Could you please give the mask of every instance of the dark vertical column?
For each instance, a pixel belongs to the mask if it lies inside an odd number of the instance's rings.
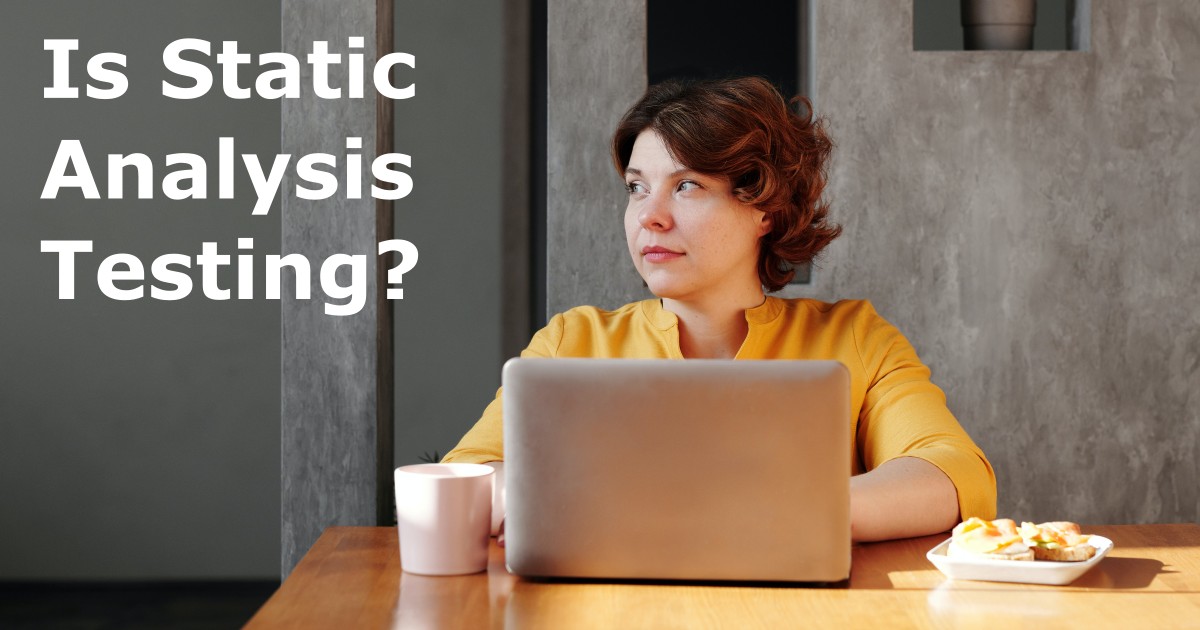
[[[807,96],[815,109],[817,104],[816,87],[816,61],[815,57],[816,43],[816,10],[817,0],[799,0],[797,27],[797,64],[799,72],[798,85],[798,93]]]
[[[395,371],[393,302],[386,297],[386,290],[376,290],[375,297],[377,307],[376,320],[376,352],[377,356],[376,381],[376,524],[391,525],[395,518],[395,499],[393,490],[394,446],[394,375]],[[394,147],[394,108],[392,99],[376,93],[376,155],[391,153]],[[380,58],[394,51],[394,0],[376,0],[376,59]],[[375,203],[376,215],[376,240],[392,239],[394,230],[393,200],[376,199]],[[375,269],[375,287],[387,286],[387,273],[396,262],[394,253],[389,252],[384,256],[378,257]],[[394,67],[390,75],[392,84],[396,84]]]
[[[504,60],[505,86],[503,108],[503,208],[502,261],[503,267],[502,354],[505,358],[518,355],[530,338],[532,321],[530,310],[531,240],[530,219],[531,195],[529,186],[531,153],[530,140],[530,37],[531,12],[530,0],[507,0],[504,4]]]
[[[376,58],[377,0],[283,0],[282,5],[282,48],[305,63],[315,41],[327,41],[330,53],[342,53],[344,62],[330,67],[330,87],[343,86],[342,99],[321,99],[313,94],[311,71],[301,72],[305,82],[301,98],[282,101],[282,152],[297,158],[317,151],[338,156],[339,193],[322,201],[307,201],[296,197],[294,171],[290,168],[282,183],[282,254],[303,253],[312,265],[309,282],[313,299],[298,300],[294,283],[283,282],[281,360],[282,573],[285,577],[326,527],[333,525],[375,525],[380,519],[379,499],[387,491],[379,475],[392,439],[379,431],[380,383],[377,367],[380,363],[379,304],[376,299],[377,206],[370,192],[370,164],[377,151],[377,104],[370,73]],[[325,313],[327,298],[321,288],[320,265],[333,254],[363,255],[368,286],[363,308],[355,315],[337,316]],[[344,191],[346,154],[362,154],[364,199],[348,199]],[[346,54],[362,53],[365,75],[364,98],[348,98]],[[350,285],[349,268],[342,268],[336,278],[341,285]],[[361,138],[361,149],[347,149],[347,138]],[[350,50],[351,38],[363,38],[362,49]],[[390,356],[382,359],[390,367]]]
[[[547,153],[547,76],[548,31],[547,18],[548,0],[530,0],[530,63],[529,88],[531,131],[530,171],[529,180],[531,192],[530,215],[530,309],[532,329],[537,330],[547,323],[547,261],[546,257]]]

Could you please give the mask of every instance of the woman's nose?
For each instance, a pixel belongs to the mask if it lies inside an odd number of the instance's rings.
[[[670,201],[669,197],[661,197],[657,194],[650,194],[644,200],[638,216],[639,223],[646,229],[659,231],[669,229],[673,223],[671,214]]]

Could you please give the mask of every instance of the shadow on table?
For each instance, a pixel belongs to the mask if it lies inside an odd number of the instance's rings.
[[[1149,587],[1158,574],[1178,573],[1173,570],[1164,570],[1164,565],[1161,561],[1147,558],[1115,557],[1110,556],[1102,560],[1096,567],[1067,586],[1077,588],[1102,589],[1139,589]]]

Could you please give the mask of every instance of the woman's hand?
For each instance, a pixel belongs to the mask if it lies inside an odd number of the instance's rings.
[[[499,546],[504,547],[504,519],[506,514],[504,465],[504,461],[495,461],[484,464],[496,470],[493,477],[492,520],[491,534],[497,536],[497,542]]]
[[[912,537],[949,531],[959,520],[957,490],[945,473],[931,463],[915,457],[901,457],[886,462],[869,472],[851,478],[851,533],[853,541],[864,542]]]

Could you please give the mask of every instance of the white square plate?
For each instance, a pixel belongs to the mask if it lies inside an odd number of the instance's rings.
[[[1102,536],[1091,535],[1088,542],[1098,550],[1091,559],[1081,562],[1023,561],[994,560],[985,558],[953,557],[947,555],[950,539],[946,540],[927,552],[927,558],[945,575],[954,579],[1058,585],[1069,584],[1099,563],[1113,547],[1112,541]]]

